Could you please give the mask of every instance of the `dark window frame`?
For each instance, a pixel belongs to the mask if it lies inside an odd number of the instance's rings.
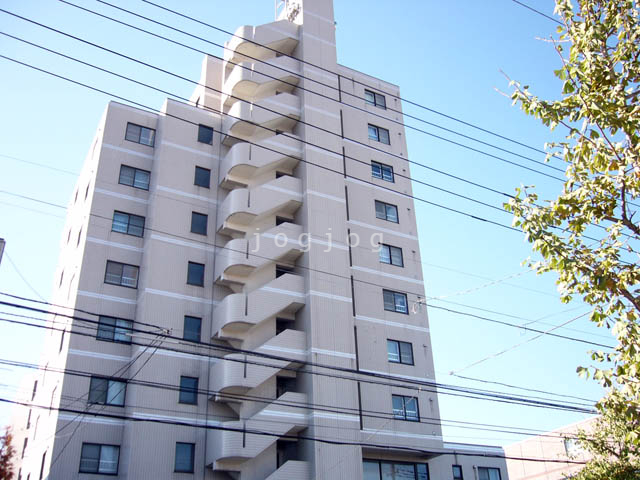
[[[414,465],[414,471],[415,479],[419,480],[419,466],[423,466],[428,480],[432,477],[430,477],[429,467],[428,463],[418,462],[395,461],[393,460],[382,460],[366,458],[363,458],[363,465],[365,462],[370,463],[376,463],[378,467],[378,478],[382,479],[382,464],[403,465]]]
[[[497,467],[489,467],[479,466],[477,467],[478,473],[478,477],[480,480],[480,470],[485,470],[487,471],[487,475],[489,470],[494,470],[498,472],[498,480],[501,480],[502,476],[501,475],[501,469]]]
[[[101,444],[89,442],[83,442],[81,449],[79,473],[90,473],[103,475],[116,476],[118,475],[119,468],[120,450],[120,445],[108,444]],[[116,465],[116,472],[100,472],[100,463],[102,455],[102,447],[110,447],[117,448],[118,454],[118,461]],[[88,471],[82,469],[82,454],[85,446],[96,446],[100,447],[100,451],[98,459],[98,469],[95,471]]]
[[[390,132],[388,129],[372,124],[368,124],[368,136],[369,140],[376,141],[383,144],[390,145]],[[387,141],[384,141],[385,137]]]
[[[176,442],[176,445],[174,461],[174,473],[194,473],[195,457],[195,443],[185,442]],[[178,469],[177,460],[178,462],[178,445],[186,445],[190,447],[190,465],[189,469]]]
[[[187,278],[186,284],[194,286],[204,287],[205,273],[205,265],[197,262],[188,261]],[[195,283],[190,280],[196,280],[192,277],[192,267],[197,267],[201,267],[201,276],[200,283]],[[193,273],[195,276],[195,270]]]
[[[99,316],[96,340],[103,341],[126,344],[131,344],[131,332],[133,328],[133,320],[103,315]],[[128,338],[128,340],[123,340],[119,339],[123,334],[123,330]],[[128,326],[118,325],[119,322],[127,322]],[[107,321],[113,321],[113,325],[108,324]],[[126,333],[128,330],[130,333]]]
[[[210,188],[211,180],[211,169],[205,168],[206,167],[195,166],[194,181],[194,185],[204,188]],[[206,182],[199,183],[199,177],[202,181],[202,174],[204,174],[206,173],[208,181],[204,184]],[[199,170],[201,173],[200,177],[198,174]]]
[[[178,403],[182,404],[193,405],[198,405],[198,396],[199,378],[195,377],[180,375],[180,382]],[[183,386],[183,380],[195,380],[195,386]],[[190,401],[186,396],[187,395],[193,395],[194,400]]]
[[[128,288],[137,289],[139,279],[140,267],[135,265],[125,263],[111,260],[107,260],[107,262],[105,270],[104,283],[111,285],[121,286]],[[107,281],[108,277],[109,264],[119,265],[121,267],[120,282],[118,283],[111,281]],[[124,267],[131,267],[135,268],[136,273],[135,282],[134,286],[123,283],[124,278]]]
[[[411,396],[398,394],[392,394],[392,411],[394,419],[399,420],[415,422],[420,422],[420,418],[419,401],[418,397]],[[412,401],[415,400],[416,410],[416,416],[409,416],[406,409],[407,401]],[[393,402],[397,398],[402,399],[402,414],[397,414]]]
[[[89,393],[87,399],[87,403],[93,405],[100,405],[120,407],[124,408],[126,403],[126,399],[127,381],[121,378],[109,377],[96,375],[92,375],[90,378]],[[124,385],[122,398],[122,404],[116,403],[110,403],[108,399],[110,384],[111,382],[122,384]],[[107,382],[106,389],[104,393],[105,396],[104,401],[91,401],[91,396],[92,388],[94,385],[94,381],[97,382],[102,380]]]
[[[114,210],[114,213],[112,223],[112,232],[120,233],[124,234],[138,237],[142,238],[144,236],[144,232],[146,220],[147,219],[143,216],[129,213],[117,210]],[[123,215],[127,217],[126,227],[126,231],[123,231],[115,229],[114,226],[116,222],[116,215]],[[134,227],[141,228],[141,231],[139,235],[130,231],[132,226],[131,221],[132,217],[135,219],[141,219],[143,225],[134,225]]]
[[[382,263],[395,266],[404,268],[404,262],[402,248],[394,246],[387,244],[380,244],[379,260],[381,264]],[[400,263],[394,263],[394,256],[392,255],[392,251],[399,251]],[[388,253],[387,258],[390,260],[387,262],[383,260],[382,253],[385,248]]]
[[[399,213],[397,205],[392,204],[382,201],[378,200],[374,200],[375,214],[376,218],[394,223],[399,224]],[[389,216],[389,207],[392,207],[395,211],[396,220],[391,219],[394,218]],[[384,217],[378,214],[378,205],[382,205],[384,208]]]
[[[190,228],[191,233],[207,236],[208,228],[208,214],[199,213],[199,212],[192,211],[191,220],[191,230]],[[197,219],[199,217],[204,217],[204,227],[203,231],[199,231],[196,229],[194,229],[194,219]],[[198,222],[195,222],[196,225],[198,225]]]
[[[394,363],[408,365],[414,365],[414,356],[413,352],[412,343],[398,340],[391,339],[387,339],[387,358],[390,363]],[[393,343],[397,344],[398,360],[392,360],[389,356],[389,342],[393,342]],[[411,353],[411,357],[410,361],[408,361],[402,351],[401,344],[408,345]]]
[[[364,89],[365,96],[364,94],[365,103],[376,107],[381,108],[386,110],[386,96],[368,89]],[[371,101],[366,94],[370,94],[373,98]]]
[[[383,302],[384,310],[403,314],[408,315],[409,311],[407,294],[403,292],[400,292],[387,289],[383,289]],[[389,294],[393,294],[393,301],[394,307],[393,309],[387,308],[385,300],[385,295]],[[398,310],[397,306],[398,304],[396,300],[396,296],[400,296],[404,297],[405,311],[401,310]]]
[[[202,318],[191,315],[184,315],[183,332],[183,339],[189,341],[197,342],[201,342],[202,326]],[[187,331],[193,331],[191,330],[187,330],[187,319],[193,319],[198,320],[198,332],[197,338],[196,340],[195,335],[192,339],[187,336]]]
[[[395,178],[394,173],[393,166],[372,160],[371,163],[372,173],[372,177],[378,179],[392,183],[395,183]],[[385,178],[385,169],[390,172],[390,179]],[[379,170],[379,174],[376,173],[376,168]]]
[[[137,124],[131,122],[127,122],[125,133],[125,140],[151,147],[154,147],[156,130],[152,128],[147,127]],[[153,132],[149,135],[150,141],[146,142],[142,141],[144,137],[143,136],[143,132],[146,131]],[[139,128],[139,131],[134,131]]]
[[[119,184],[147,191],[149,190],[150,178],[151,172],[147,170],[142,169],[123,164],[121,164],[118,183]],[[132,183],[127,183],[123,181],[123,169],[129,169],[133,171],[132,179]],[[147,181],[142,183],[136,182],[136,178],[138,173],[147,174]],[[141,184],[147,186],[138,186]],[[126,179],[126,175],[124,178]]]
[[[198,131],[197,142],[212,145],[213,141],[214,130],[213,128],[203,124],[198,124]]]
[[[464,478],[463,473],[462,466],[457,464],[453,464],[452,466],[452,470],[453,480],[463,480]],[[456,468],[458,469],[459,473],[459,475],[456,474]]]

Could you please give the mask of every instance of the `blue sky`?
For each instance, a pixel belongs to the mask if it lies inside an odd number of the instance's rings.
[[[508,0],[439,2],[431,1],[374,2],[361,0],[335,0],[339,63],[399,85],[404,98],[538,148],[557,136],[526,116],[498,91],[509,92],[504,74],[531,86],[533,91],[546,98],[558,96],[559,84],[552,73],[560,60],[549,44],[536,39],[554,33],[556,24]],[[65,210],[5,194],[17,193],[66,206],[74,188],[75,176],[66,172],[79,172],[99,120],[109,97],[0,59],[0,235],[7,240],[6,255],[0,267],[0,290],[30,297],[35,295],[12,266],[10,259],[37,292],[45,298],[50,296]],[[416,206],[426,290],[432,304],[519,324],[534,322],[533,326],[544,331],[588,311],[581,303],[561,304],[551,275],[538,277],[521,264],[531,251],[520,234],[418,202]],[[575,366],[588,364],[587,345],[544,336],[524,344],[536,334],[430,308],[429,313],[437,380],[483,388],[483,384],[452,378],[448,372],[459,371],[461,375],[596,399],[602,395],[597,384],[577,378]],[[197,80],[203,55],[162,42],[56,1],[6,1],[2,8]],[[536,185],[544,199],[558,193],[561,182],[420,133],[406,130],[410,159],[509,194],[520,184]],[[143,68],[0,12],[0,30],[66,53],[188,97],[193,85]],[[444,396],[439,397],[442,418],[549,430],[584,418],[579,414]],[[158,108],[166,96],[59,58],[0,35],[0,53]],[[239,25],[267,23],[273,19],[272,0],[226,2],[165,0],[163,4],[233,32]],[[43,336],[37,329],[0,324],[0,357],[30,362],[37,361]],[[539,161],[544,155],[496,138],[429,111],[404,103],[404,112]],[[414,185],[415,196],[508,225],[511,216],[421,185]],[[411,175],[423,181],[500,207],[504,197],[413,165]],[[163,13],[141,1],[113,2],[222,44],[228,36]],[[562,175],[536,163],[409,119],[407,124],[553,175]],[[521,437],[499,433],[446,427],[445,434],[449,440],[507,444]],[[614,343],[607,332],[597,330],[583,317],[554,332],[601,343]],[[167,31],[93,1],[76,0],[80,4],[166,35]],[[0,396],[13,396],[22,372],[0,369]],[[172,33],[172,37],[221,56],[221,48]],[[551,16],[554,3],[549,0],[529,1],[532,5]],[[0,406],[0,425],[9,421],[9,410]],[[65,172],[30,165],[15,158],[47,165]],[[465,369],[468,365],[507,349],[511,350]]]

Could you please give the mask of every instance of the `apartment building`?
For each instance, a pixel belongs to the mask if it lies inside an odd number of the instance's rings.
[[[50,320],[53,325],[40,371],[29,387],[31,408],[23,408],[15,426],[21,479],[125,478],[290,479],[507,479],[504,459],[497,448],[443,443],[435,379],[427,313],[412,307],[425,295],[399,89],[392,84],[337,64],[332,0],[277,1],[276,22],[239,28],[228,42],[223,59],[205,57],[200,81],[189,103],[167,99],[158,113],[114,102],[108,103],[69,205],[53,302],[76,309],[72,319],[63,308]]]

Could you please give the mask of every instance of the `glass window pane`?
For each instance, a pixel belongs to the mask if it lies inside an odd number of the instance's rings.
[[[192,212],[191,231],[192,233],[196,233],[206,235],[207,231],[208,215],[202,214],[196,212]]]
[[[88,402],[91,403],[103,404],[107,401],[108,379],[98,378],[92,377],[90,381],[90,386]]]
[[[121,284],[122,270],[123,265],[115,262],[108,261],[106,269],[105,282],[113,284]]]
[[[365,460],[363,463],[363,480],[380,480],[380,469],[379,462],[375,461],[369,461]]]
[[[365,99],[366,103],[373,105],[375,104],[375,98],[374,93],[367,90],[365,90]]]
[[[411,343],[405,342],[399,342],[401,362],[407,364],[413,364],[413,360],[412,347]]]
[[[146,171],[140,170],[135,170],[135,180],[133,184],[134,187],[143,189],[147,190],[149,189],[149,185],[150,173]]]
[[[120,171],[119,183],[130,186],[134,185],[135,169],[124,165],[122,165]]]
[[[123,213],[115,212],[113,218],[112,227],[112,231],[123,233],[127,233],[129,217],[128,215]]]
[[[199,142],[207,144],[212,144],[213,136],[213,129],[210,127],[203,125],[199,125],[198,132],[198,142]]]
[[[194,458],[194,446],[193,444],[177,442],[176,444],[175,465],[175,472],[193,472]]]
[[[486,468],[480,467],[478,467],[478,474],[479,480],[489,480],[489,474]]]
[[[154,145],[154,142],[155,130],[143,127],[141,129],[140,139],[140,143],[145,145],[152,146]]]
[[[180,384],[179,402],[182,403],[193,404],[197,404],[197,399],[198,379],[191,377],[181,377]]]
[[[140,126],[129,123],[127,125],[125,139],[129,141],[138,142],[139,142],[140,137],[141,127]]]
[[[394,480],[415,480],[415,468],[414,464],[410,464],[396,463],[394,466]]]
[[[379,261],[383,263],[387,263],[387,264],[391,263],[391,259],[390,250],[389,246],[386,245],[382,245],[379,252]]]
[[[123,406],[125,397],[126,383],[117,381],[108,381],[108,390],[106,394],[106,403],[110,405]]]
[[[90,473],[93,472],[98,472],[99,463],[100,459],[100,446],[92,444],[83,444],[82,447],[80,465],[80,472],[86,472]]]
[[[419,417],[418,412],[418,407],[417,398],[413,397],[404,397],[405,401],[405,412],[407,420],[418,420]]]
[[[379,134],[379,141],[382,143],[386,144],[390,144],[389,131],[383,128],[378,128]]]
[[[139,267],[127,265],[123,265],[122,281],[122,285],[137,288],[138,268]]]
[[[428,468],[426,464],[416,464],[417,475],[417,479],[420,480],[428,480],[429,478],[428,472]]]
[[[134,215],[129,215],[129,223],[128,234],[138,236],[143,236],[144,228],[145,218],[140,216]]]
[[[394,178],[393,177],[393,171],[392,167],[386,166],[382,166],[382,178],[387,181],[393,182]]]
[[[390,253],[390,260],[393,265],[399,266],[403,266],[402,250],[400,248],[396,247],[389,247]]]
[[[383,178],[383,169],[381,165],[377,163],[373,162],[372,163],[371,165],[372,169],[372,176],[375,178]]]
[[[382,219],[386,219],[386,211],[385,204],[381,202],[375,200],[376,217]]]
[[[99,317],[99,322],[97,334],[97,338],[107,340],[113,340],[114,336],[114,328],[116,321],[114,318],[108,317]]]
[[[456,480],[462,480],[463,478],[461,466],[457,465],[453,465],[452,467],[453,475],[453,479]]]
[[[209,188],[210,184],[210,171],[211,170],[199,167],[195,167],[195,177],[194,184],[202,187]]]
[[[118,467],[119,447],[107,446],[102,445],[101,448],[99,470],[100,473],[117,473]]]
[[[188,274],[187,283],[193,285],[200,286],[204,286],[204,265],[192,262],[188,262]]]
[[[201,319],[197,317],[185,316],[184,321],[184,328],[183,337],[185,340],[196,341],[200,341],[201,337]]]
[[[370,125],[368,125],[368,135],[369,139],[378,141],[378,128],[374,126]]]
[[[489,468],[488,470],[489,476],[489,480],[500,480],[500,474],[499,469],[495,468]]]
[[[375,96],[375,104],[380,107],[386,108],[386,100],[384,96],[376,93]]]
[[[397,207],[393,205],[386,204],[386,219],[393,222],[398,223],[398,220]]]
[[[125,343],[131,343],[131,329],[133,326],[133,322],[129,320],[117,319],[116,323],[116,327],[114,331],[113,338],[115,341]]]
[[[383,293],[384,305],[384,309],[387,310],[394,311],[395,309],[395,305],[394,296],[393,292],[388,291],[384,290]]]
[[[388,360],[392,362],[400,362],[400,353],[398,343],[397,341],[389,340],[387,340]]]
[[[395,311],[403,313],[408,313],[407,302],[406,295],[397,293],[394,295],[395,299]]]
[[[393,413],[395,418],[403,419],[405,418],[404,403],[404,397],[397,395],[392,395],[392,399]]]
[[[381,462],[381,466],[382,478],[384,480],[394,480],[393,464],[388,462]]]

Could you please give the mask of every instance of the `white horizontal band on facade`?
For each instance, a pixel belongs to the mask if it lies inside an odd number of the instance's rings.
[[[308,32],[303,32],[303,35],[335,48],[336,44],[334,43],[312,34]]]
[[[262,345],[255,350],[257,351],[262,350],[273,351],[290,354],[295,355],[306,355],[309,351],[290,348],[274,346],[266,345]]]
[[[349,247],[348,246],[338,242],[334,242],[332,241],[331,243],[317,239],[313,238],[310,238],[310,242],[313,243],[333,248],[338,248],[336,249],[348,251]]]
[[[132,251],[138,253],[142,253],[144,249],[142,248],[105,240],[93,237],[87,236],[86,240],[89,242],[121,249]]]
[[[352,302],[352,299],[348,297],[341,296],[317,291],[309,291],[307,295],[317,296],[320,297],[350,303]]]
[[[394,327],[417,331],[425,333],[429,332],[428,328],[403,323],[395,322],[379,319],[374,318],[361,315],[356,315],[356,319],[359,320]]]
[[[322,76],[337,83],[337,78],[338,78],[337,74],[327,72],[305,64],[303,67],[303,71],[309,72],[313,74],[318,76]]]
[[[121,303],[132,305],[137,305],[137,300],[128,299],[124,298],[90,292],[81,290],[77,290],[77,295],[93,298]]]
[[[147,205],[150,203],[147,199],[143,199],[107,190],[100,188],[95,188],[94,190],[95,192],[114,197]]]
[[[266,100],[261,103],[267,104],[272,106],[281,107],[287,110],[287,113],[275,112],[268,112],[271,113],[275,113],[281,116],[286,116],[291,113],[296,113],[300,114],[302,110],[298,107],[296,107],[280,102],[276,101],[271,98]],[[261,106],[258,104],[253,104],[258,108]],[[248,121],[243,119],[238,119],[238,121]]]
[[[155,113],[144,110],[139,108],[124,104],[114,101],[109,101],[109,105],[119,109],[132,111],[138,114],[144,115],[152,118],[157,119],[158,115]]]
[[[315,13],[311,12],[307,10],[303,10],[303,15],[309,15],[313,17],[326,22],[333,26],[335,25],[333,21],[327,18]]]
[[[402,437],[416,439],[425,439],[442,440],[442,435],[434,435],[416,434],[404,432],[391,431],[385,430],[377,430],[373,429],[363,428],[361,432],[372,435],[386,435],[398,437]]]
[[[338,120],[340,119],[340,115],[335,114],[326,110],[315,107],[309,106],[310,105],[305,105],[305,110],[309,110],[314,111],[333,118]]]
[[[167,187],[159,185],[155,188],[158,190],[163,191],[177,195],[192,199],[194,199],[209,203],[215,205],[217,204],[216,200],[203,196],[189,193]]]
[[[312,348],[310,351],[313,353],[325,355],[338,357],[343,358],[354,359],[356,358],[355,354],[348,353],[328,350],[316,348]]]
[[[73,415],[61,413],[58,415],[58,419],[61,420],[73,422],[88,423],[92,423],[104,425],[115,426],[124,426],[126,420],[97,417],[91,416],[91,412],[87,412],[83,414],[84,416]]]
[[[307,195],[308,194],[327,199],[344,204],[346,203],[345,199],[328,194],[323,193],[312,190],[306,190]]]
[[[154,420],[165,421],[178,422],[201,425],[214,426],[219,426],[222,422],[210,420],[203,419],[195,417],[187,418],[189,417],[180,417],[168,416],[153,414],[149,414],[138,412],[132,412],[131,417],[136,419],[147,420]]]
[[[382,192],[391,194],[395,195],[412,200],[411,195],[401,192],[393,190],[386,188],[357,179],[350,177],[348,177],[345,181],[357,184],[367,188],[371,188],[375,190],[378,190]]]
[[[276,141],[269,139],[271,140],[265,140],[254,145],[255,146],[259,147],[262,145],[268,145],[274,149],[283,150],[287,150],[292,152],[298,154],[298,157],[301,156],[301,151],[302,153],[301,147],[299,148],[292,147]],[[277,152],[280,153],[282,152]]]
[[[361,368],[359,371],[364,372],[383,375],[390,375],[394,377],[398,377],[410,380],[420,381],[427,382],[435,382],[435,379],[432,379],[424,377],[417,377],[413,376],[403,375],[387,372],[364,369]]]
[[[329,151],[325,149],[320,148],[313,145],[307,145],[304,147],[308,150],[315,151],[322,154],[326,156],[332,157],[341,160],[344,158],[342,156],[334,152]]]
[[[161,141],[161,145],[189,152],[195,154],[218,160],[219,158],[218,156],[212,153],[203,152],[203,151],[188,147],[171,142],[167,141]],[[194,108],[196,107],[191,107]]]
[[[273,185],[265,184],[258,188],[262,188],[287,194],[298,198],[302,198],[302,194],[301,193],[286,189],[275,186]]]
[[[410,283],[413,283],[419,285],[423,285],[423,281],[421,280],[389,273],[378,270],[357,266],[350,267],[354,270],[360,271],[393,279]]]
[[[149,348],[145,347],[141,347],[136,350],[137,353],[140,353],[146,350],[148,353],[149,349],[155,355],[159,355],[177,358],[180,358],[188,360],[208,362],[215,357],[204,357],[201,355],[192,354],[188,353],[176,352],[168,350],[161,350],[159,349],[154,352],[149,344]],[[150,336],[154,334],[153,332],[149,332]],[[217,360],[213,360],[212,363],[216,363]]]
[[[250,419],[254,420],[261,416],[270,416],[282,418],[289,418],[301,420],[306,420],[308,416],[303,413],[295,413],[286,411],[268,410],[265,409],[259,412]]]
[[[503,454],[504,452],[502,448],[494,446],[486,445],[461,444],[459,443],[448,443],[443,443],[443,448],[458,451],[480,452],[485,453],[490,452],[498,454]]]
[[[109,354],[99,352],[78,350],[76,349],[69,349],[68,353],[72,355],[103,359],[104,360],[108,360],[124,362],[128,362],[132,359],[129,357],[127,357]]]
[[[122,153],[126,153],[131,155],[140,157],[148,159],[152,159],[155,157],[151,154],[147,154],[139,152],[129,149],[113,145],[106,143],[102,143],[102,146]]]
[[[417,236],[403,233],[389,229],[368,224],[359,221],[353,220],[348,220],[347,223],[382,232],[397,236],[399,237],[406,238],[413,240],[418,240]]]
[[[144,292],[149,294],[167,297],[177,299],[189,301],[211,305],[216,305],[219,303],[217,301],[196,297],[166,291],[148,288],[145,288]]]
[[[213,249],[205,245],[200,244],[193,242],[181,240],[157,234],[152,234],[151,239],[157,240],[172,244],[196,249],[206,251],[213,251]]]
[[[279,240],[284,234],[286,242],[285,245],[288,243],[294,246],[301,247],[299,239],[293,238],[289,238],[287,234],[283,232],[276,234],[268,233],[264,233],[258,236],[262,237],[260,238],[276,239],[276,236]],[[260,257],[258,252],[254,250],[249,250],[249,256],[258,256]],[[241,252],[231,252],[234,253],[243,253]],[[277,236],[280,235],[280,237]]]
[[[212,92],[208,89],[207,90],[205,85],[197,85],[206,89],[205,94],[207,96],[219,99],[221,98],[221,94]]]
[[[315,411],[309,414],[309,418],[316,418],[341,421],[358,422],[360,421],[360,417],[356,415],[350,415]]]
[[[187,103],[169,98],[167,98],[167,101],[175,105],[183,108],[186,110],[197,111],[199,114],[204,115],[218,119],[219,115],[215,112],[198,107],[193,104]]]
[[[277,293],[285,295],[292,296],[298,298],[306,298],[306,295],[302,293],[290,291],[282,289],[275,288],[273,287],[264,286],[257,290],[259,291]]]

